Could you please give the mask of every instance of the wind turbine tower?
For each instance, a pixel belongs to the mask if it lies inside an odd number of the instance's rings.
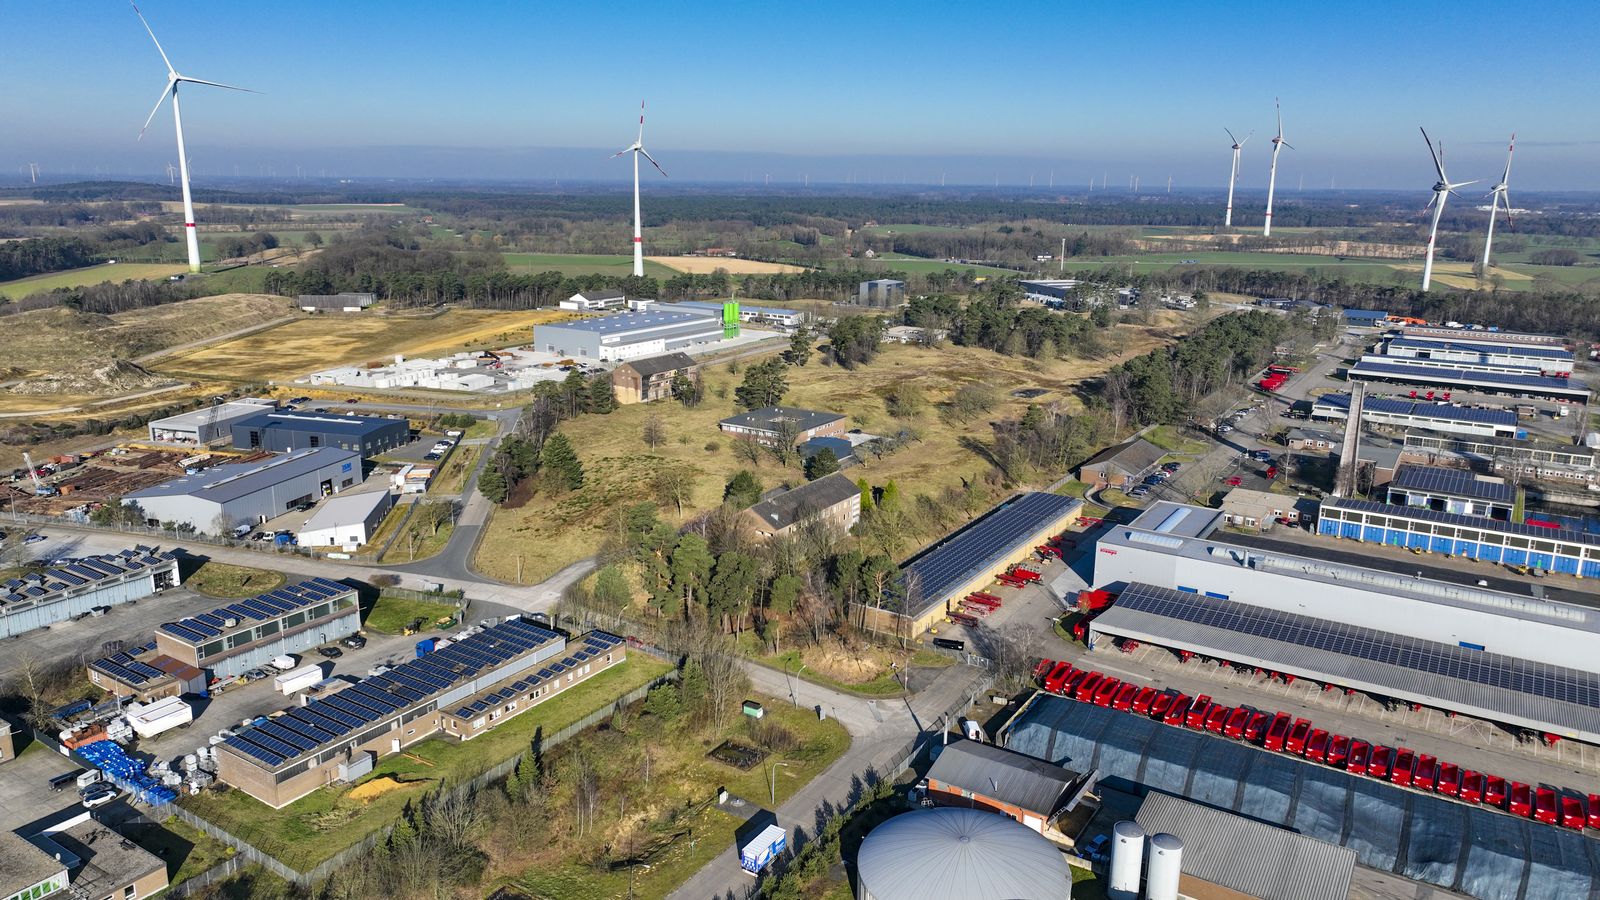
[[[1233,142],[1232,147],[1232,162],[1229,182],[1228,197],[1225,218],[1225,227],[1231,228],[1231,222],[1233,207],[1233,200],[1236,181],[1239,171],[1242,146],[1248,141],[1251,135],[1249,135],[1242,141],[1234,137],[1230,130],[1225,128],[1225,131]]]
[[[1505,209],[1510,223],[1512,214],[1507,191],[1516,134],[1512,133],[1508,148],[1507,161],[1502,178],[1489,192],[1491,203],[1491,211],[1482,264],[1485,274],[1491,265],[1490,251],[1494,234],[1496,214],[1502,205]]]
[[[168,70],[167,84],[157,101],[140,132],[140,139],[169,95],[171,95],[176,134],[178,161],[182,195],[189,270],[193,272],[200,272],[200,253],[189,176],[189,163],[185,148],[178,93],[178,86],[182,83],[188,83],[218,87],[226,89],[255,93],[251,90],[185,76],[178,73],[165,53],[147,22],[134,4],[134,10],[155,44]]]
[[[646,159],[666,178],[666,173],[644,148],[643,141],[644,115],[645,103],[641,101],[638,138],[632,144],[612,156],[613,159],[629,153],[633,154],[633,203],[634,221],[633,244],[633,276],[642,278],[644,274],[642,246],[642,225],[640,207],[639,159],[641,155]]]
[[[175,176],[176,168],[169,162],[166,167],[166,171],[169,176],[169,184],[175,184]]]
[[[1427,243],[1421,290],[1427,291],[1430,285],[1438,227],[1448,194],[1456,193],[1453,189],[1475,183],[1475,180],[1457,183],[1450,183],[1447,178],[1442,160],[1442,143],[1437,151],[1426,134],[1425,129],[1420,129],[1427,143],[1436,168],[1438,179],[1432,189],[1433,193],[1427,206],[1433,207],[1433,218]]]
[[[1264,224],[1263,236],[1270,236],[1277,163],[1280,150],[1286,146],[1295,149],[1284,140],[1281,113],[1281,106],[1275,97],[1275,107],[1277,111],[1277,132],[1272,141],[1273,147],[1269,172],[1269,184]]]
[[[37,176],[39,169],[39,164],[35,162],[36,163],[29,163],[32,182],[33,184],[37,184]]]

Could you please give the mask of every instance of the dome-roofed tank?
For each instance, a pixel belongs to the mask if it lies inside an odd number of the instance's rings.
[[[866,836],[857,858],[857,900],[1070,900],[1072,875],[1061,851],[1041,835],[1003,815],[979,810],[948,807],[913,811],[891,818]]]

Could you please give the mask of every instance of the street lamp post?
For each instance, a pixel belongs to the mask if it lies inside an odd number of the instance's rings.
[[[791,701],[794,706],[798,707],[798,690],[799,676],[805,667],[804,663],[800,662],[799,666],[789,677],[789,682]]]
[[[777,761],[772,764],[770,771],[769,783],[770,787],[770,801],[772,806],[776,807],[775,790],[775,776],[777,767],[789,767],[790,764],[781,761]]]

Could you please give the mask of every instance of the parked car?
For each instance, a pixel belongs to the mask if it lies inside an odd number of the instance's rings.
[[[366,645],[367,639],[359,635],[351,635],[341,642],[343,645],[352,649],[361,649]]]
[[[244,673],[244,678],[248,681],[253,681],[267,678],[269,673],[265,670],[260,668],[256,668]]]
[[[1240,486],[1242,483],[1242,478],[1238,476],[1232,476],[1225,479],[1224,483],[1229,486],[1234,487]]]
[[[1092,862],[1098,862],[1106,857],[1106,848],[1109,842],[1109,834],[1100,834],[1082,848],[1081,855],[1086,859]]]
[[[119,789],[103,783],[98,784],[80,793],[82,807],[92,809],[110,803],[118,797],[120,793]]]
[[[436,461],[441,458],[441,454],[434,452],[429,452],[422,457],[426,461]]]
[[[318,648],[316,652],[321,656],[328,659],[336,659],[342,657],[343,653],[338,647],[332,646]]]
[[[43,534],[34,533],[27,536],[24,541],[25,544],[31,544],[41,542],[47,539]]]

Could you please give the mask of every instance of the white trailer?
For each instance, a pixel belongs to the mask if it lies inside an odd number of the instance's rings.
[[[324,680],[324,674],[320,665],[308,665],[275,677],[274,682],[275,689],[286,696],[311,687]]]
[[[194,718],[192,708],[179,697],[167,697],[148,704],[133,703],[126,708],[124,715],[130,727],[141,738],[149,738],[176,727],[190,723]]]
[[[740,857],[741,867],[747,874],[758,875],[779,855],[787,848],[787,835],[785,829],[775,824],[769,825],[740,848]]]

